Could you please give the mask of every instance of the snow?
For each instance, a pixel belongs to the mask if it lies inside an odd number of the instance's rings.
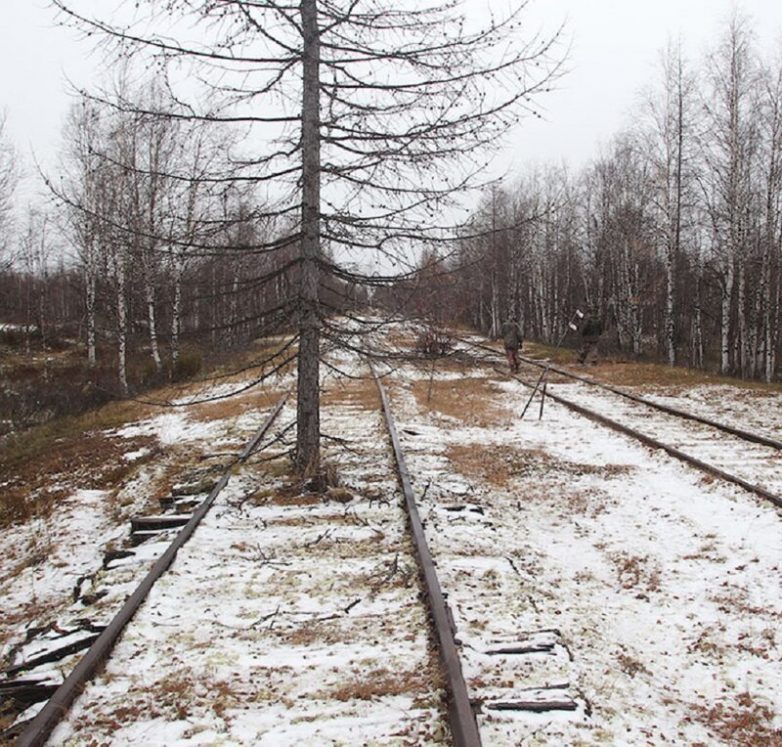
[[[216,442],[225,432],[225,424],[219,421],[205,422],[192,422],[187,412],[178,411],[162,414],[139,423],[126,426],[115,431],[115,435],[125,438],[131,438],[141,436],[153,436],[164,446],[175,445],[179,443],[198,440]]]
[[[758,498],[593,423],[549,401],[542,420],[516,417],[529,391],[491,370],[438,362],[435,366],[396,365],[386,380],[427,537],[454,620],[465,674],[486,746],[585,744],[706,744],[775,743],[781,728],[782,512]],[[291,401],[267,438],[273,445],[237,468],[207,517],[126,630],[104,671],[90,684],[50,740],[50,744],[401,745],[444,745],[450,742],[418,578],[384,428],[368,383],[329,373],[323,380],[326,462],[336,465],[341,485],[327,496],[306,494],[285,475],[286,428],[296,417]],[[115,493],[75,489],[54,521],[28,525],[3,538],[2,594],[17,615],[3,627],[7,639],[23,639],[30,588],[45,605],[38,622],[55,619],[67,629],[79,615],[105,621],[166,545],[152,542],[101,570],[102,549],[127,535],[127,519],[161,493],[161,485],[187,484],[217,448],[236,449],[250,438],[266,414],[255,410],[202,422],[183,407],[115,430],[119,438],[152,437],[165,448],[160,463],[143,463],[144,450],[128,451],[123,458],[139,466]],[[738,387],[648,390],[645,395],[779,436],[779,396]],[[646,418],[658,437],[685,439],[716,459],[727,449],[721,439],[698,446],[695,429]],[[576,710],[540,713],[492,710],[492,704],[516,700],[573,701]],[[70,603],[75,578],[98,571],[91,588],[110,592],[90,608]],[[777,459],[751,460],[748,449],[731,455],[751,476],[774,484]],[[48,561],[24,566],[29,556],[9,557],[19,542],[49,547]],[[362,361],[344,352],[330,361],[351,376],[367,375]],[[583,385],[553,384],[551,390],[580,401],[594,396]],[[624,403],[599,394],[601,405],[617,417],[631,417]],[[25,648],[24,655],[61,644],[54,631]],[[544,650],[523,654],[496,654],[498,648],[533,645]],[[753,731],[736,731],[740,713]],[[54,680],[62,665],[42,668]]]
[[[60,745],[111,736],[112,744],[134,744],[151,738],[165,744],[204,743],[283,745],[386,742],[390,734],[416,743],[441,744],[442,716],[428,649],[427,627],[394,480],[387,463],[380,416],[355,411],[324,417],[324,427],[364,439],[371,433],[371,448],[342,462],[340,471],[346,490],[356,491],[350,501],[254,503],[249,497],[263,485],[257,466],[250,464],[235,475],[192,540],[179,554],[174,567],[157,585],[116,649],[104,673],[91,685],[51,740]],[[186,703],[185,714],[153,694],[177,689],[176,703]],[[135,703],[133,719],[120,718],[129,701]],[[226,703],[215,713],[216,687]],[[122,726],[107,728],[116,719]]]
[[[426,412],[404,388],[394,398],[409,464],[419,494],[427,488],[428,530],[445,591],[449,592],[461,640],[477,653],[486,649],[490,641],[520,631],[558,629],[574,659],[558,656],[492,670],[483,654],[467,657],[468,687],[494,695],[536,685],[570,682],[570,693],[591,705],[591,718],[579,713],[569,717],[485,715],[480,719],[485,744],[660,743],[719,743],[707,726],[709,709],[747,696],[778,714],[782,712],[782,675],[777,628],[782,609],[779,564],[782,554],[780,512],[745,492],[718,482],[705,482],[700,474],[549,402],[542,420],[512,421],[491,428],[459,427],[454,418]],[[455,468],[445,455],[452,444],[490,453],[505,448],[541,455],[539,461],[518,470],[504,487],[491,486],[469,474],[470,501],[483,507],[483,515],[460,513],[445,518],[435,509],[453,501],[453,490],[438,487],[439,476]],[[519,384],[508,382],[496,403],[507,413],[518,412],[529,394]]]

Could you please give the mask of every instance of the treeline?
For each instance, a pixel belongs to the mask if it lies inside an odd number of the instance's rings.
[[[57,346],[67,337],[83,343],[85,361],[92,370],[112,368],[116,392],[125,394],[139,386],[191,374],[204,352],[230,350],[267,334],[294,331],[298,275],[298,231],[292,219],[271,209],[257,181],[237,176],[236,134],[213,123],[156,114],[152,111],[177,106],[153,85],[133,91],[124,82],[112,103],[85,96],[72,108],[64,133],[62,159],[56,178],[46,178],[50,204],[28,210],[26,225],[8,234],[0,276],[0,319],[17,327],[4,335],[28,351]],[[325,303],[338,310],[347,295],[345,284],[332,277],[323,288]]]
[[[563,167],[540,168],[527,174],[512,188],[491,190],[474,215],[472,230],[452,255],[433,264],[431,254],[425,258],[417,283],[427,290],[419,299],[429,313],[456,319],[496,337],[506,315],[518,315],[529,337],[551,343],[560,337],[576,307],[596,307],[609,330],[603,341],[619,351],[771,382],[776,376],[779,346],[782,239],[782,58],[771,61],[760,57],[747,22],[736,16],[728,25],[718,45],[697,68],[684,59],[680,49],[671,48],[664,54],[656,89],[648,92],[632,126],[616,136],[602,155],[575,175]]]

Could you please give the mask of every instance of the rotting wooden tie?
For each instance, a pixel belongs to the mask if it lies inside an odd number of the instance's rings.
[[[131,518],[131,533],[150,531],[162,531],[168,529],[181,527],[187,524],[191,517],[190,514],[173,514],[169,515],[140,516]]]

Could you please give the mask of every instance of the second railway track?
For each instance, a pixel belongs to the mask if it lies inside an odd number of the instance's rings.
[[[544,361],[521,357],[528,374],[515,377],[530,389],[538,382],[540,369],[549,368],[561,381],[548,385],[546,397],[606,426],[641,441],[650,447],[660,449],[700,470],[757,494],[782,509],[782,442],[767,435],[660,403],[572,372],[560,366],[550,366]],[[526,414],[531,419],[538,417],[537,405]],[[480,344],[481,349],[498,354],[496,349]],[[537,397],[542,398],[543,392],[538,390]],[[571,383],[562,383],[563,377]]]

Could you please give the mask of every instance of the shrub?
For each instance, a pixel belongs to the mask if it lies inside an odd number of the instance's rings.
[[[174,364],[172,376],[174,381],[180,381],[189,379],[196,375],[202,370],[203,362],[201,354],[194,351],[182,351]]]
[[[437,329],[433,327],[429,327],[419,335],[416,343],[416,347],[419,352],[426,356],[435,357],[448,355],[453,351],[454,345],[453,337],[446,331]]]

